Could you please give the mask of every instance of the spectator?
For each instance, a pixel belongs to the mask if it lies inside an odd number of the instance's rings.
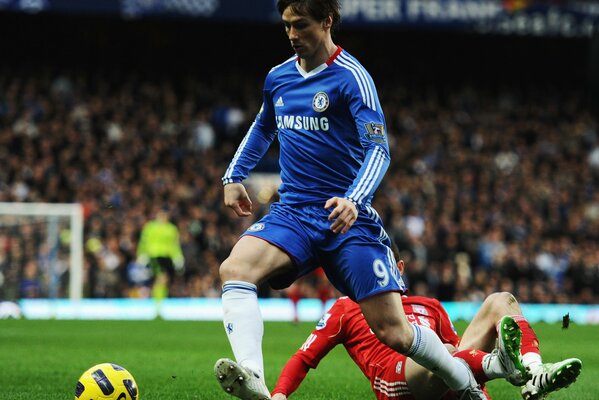
[[[599,303],[599,179],[596,126],[581,100],[585,97],[576,88],[560,90],[506,86],[498,97],[493,87],[439,84],[431,87],[388,79],[378,93],[388,110],[389,145],[395,156],[373,204],[413,267],[409,280],[412,293],[475,301],[507,285],[504,276],[514,280],[514,292],[524,301],[559,301]],[[262,80],[242,71],[216,72],[217,77],[184,75],[157,79],[128,72],[112,75],[91,69],[56,73],[5,67],[0,78],[0,201],[81,202],[85,207],[86,277],[85,296],[125,296],[136,285],[128,282],[126,266],[135,260],[142,226],[166,203],[179,229],[187,269],[170,295],[219,296],[218,263],[230,250],[245,222],[232,218],[221,208],[220,177],[244,132],[239,132],[240,120],[256,114],[260,105],[254,102],[252,87],[259,87]],[[0,271],[4,277],[0,297],[14,299],[21,297],[19,285],[28,261],[38,260],[41,294],[47,297],[49,280],[43,229],[8,224],[0,225]],[[103,281],[106,266],[114,266],[114,288]],[[194,138],[200,126],[214,130],[214,141],[208,131]],[[266,210],[267,204],[258,204],[257,218]],[[556,284],[563,296],[549,291]],[[316,288],[308,288],[308,295],[317,296]],[[67,288],[63,286],[57,293],[64,297]]]

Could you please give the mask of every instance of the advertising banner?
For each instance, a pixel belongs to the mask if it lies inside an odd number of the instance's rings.
[[[77,301],[62,299],[58,300],[38,299],[22,300],[18,303],[6,302],[4,306],[0,302],[0,318],[53,319],[102,320],[151,320],[159,317],[166,320],[194,320],[217,321],[222,320],[222,306],[220,298],[170,298],[157,303],[150,299],[84,299]],[[574,323],[584,325],[599,325],[599,305],[553,304],[521,304],[523,313],[531,323],[543,322],[550,323],[560,323],[566,315]],[[299,321],[318,321],[326,310],[334,304],[334,298],[323,304],[319,299],[301,299],[296,310],[289,299],[259,299],[259,305],[265,321],[293,321],[296,311]],[[476,302],[442,302],[452,321],[471,321],[482,304]]]
[[[594,31],[599,28],[599,1],[481,0],[341,0],[343,24],[347,26],[423,29],[444,29],[491,34],[574,37],[591,37]],[[80,13],[111,14],[125,18],[168,17],[179,17],[264,23],[278,23],[279,19],[274,0],[61,0],[0,0],[0,11],[5,10],[33,13],[49,12],[60,13]]]

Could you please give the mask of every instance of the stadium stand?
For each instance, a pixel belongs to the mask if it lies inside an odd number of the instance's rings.
[[[133,262],[140,229],[156,208],[168,206],[180,231],[186,263],[185,274],[171,283],[170,296],[220,297],[217,268],[249,221],[236,219],[222,204],[221,176],[237,144],[259,108],[261,81],[268,68],[290,55],[281,27],[162,21],[123,21],[104,18],[0,15],[0,30],[14,39],[1,44],[0,75],[0,202],[81,202],[85,208],[85,297],[123,297],[147,295],[127,273]],[[342,44],[359,54],[376,77],[389,128],[392,163],[373,203],[408,262],[407,278],[413,294],[434,296],[442,300],[481,300],[492,291],[512,291],[522,303],[571,303],[594,304],[599,303],[599,140],[596,120],[589,109],[585,81],[588,39],[523,38],[354,29],[340,32]],[[0,299],[45,296],[45,273],[38,247],[39,233],[25,225],[0,230],[0,270],[4,276]],[[55,49],[49,50],[39,42],[40,25],[47,27]],[[263,39],[280,34],[280,43],[263,49]],[[264,165],[276,165],[276,152],[273,148]],[[256,217],[263,213],[267,204],[257,204]],[[261,293],[266,296],[282,295],[264,288]]]

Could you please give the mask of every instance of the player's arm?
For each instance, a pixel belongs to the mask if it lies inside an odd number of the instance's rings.
[[[266,87],[267,83],[265,83],[264,97],[262,106],[253,123],[239,146],[222,179],[224,187],[224,202],[226,206],[232,208],[238,216],[250,216],[252,209],[252,204],[248,194],[245,188],[241,182],[245,179],[267,151],[276,136],[276,128],[274,110],[271,97],[270,92]]]
[[[184,271],[185,260],[181,245],[179,232],[177,227],[173,224],[171,227],[172,231],[171,256],[175,269],[180,273]]]
[[[364,161],[357,175],[346,192],[343,198],[334,197],[327,201],[325,208],[335,207],[329,216],[329,220],[334,220],[331,229],[336,233],[346,233],[357,218],[359,208],[364,205],[377,189],[390,163],[389,147],[387,141],[386,125],[375,87],[370,76],[366,76],[365,83],[361,80],[361,84],[356,80],[350,78],[347,83],[342,89],[347,103],[354,118],[360,142],[364,150],[365,156]]]
[[[148,237],[150,228],[147,222],[143,227],[140,236],[138,243],[136,252],[137,262],[142,265],[146,265],[149,261],[148,252]]]
[[[357,86],[357,82],[349,81],[346,96],[348,96],[348,103],[356,124],[356,129],[359,135],[360,142],[364,150],[365,156],[364,161],[357,175],[345,194],[345,198],[350,200],[360,207],[372,196],[378,187],[390,163],[390,155],[387,138],[387,127],[375,86],[370,76],[366,74],[362,90]]]
[[[250,172],[260,160],[266,152],[276,136],[276,127],[274,124],[274,113],[269,109],[273,106],[267,104],[267,96],[265,91],[265,102],[262,106],[260,111],[240,144],[222,179],[224,185],[241,182],[248,176]]]
[[[323,317],[315,329],[296,353],[288,360],[283,369],[272,392],[274,399],[284,399],[290,395],[297,389],[304,379],[311,368],[316,368],[321,360],[338,344],[342,342],[344,337],[342,308],[336,303]],[[275,397],[276,393],[280,395]]]

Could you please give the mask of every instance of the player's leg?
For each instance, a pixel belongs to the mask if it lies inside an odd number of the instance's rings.
[[[377,363],[372,369],[372,373],[370,379],[373,392],[377,400],[405,399],[420,400],[439,399],[448,389],[444,382],[438,377],[431,372],[407,357],[398,353],[396,356],[383,363]]]
[[[531,400],[544,399],[547,394],[570,386],[577,378],[581,371],[582,365],[581,359],[571,358],[555,363],[545,363],[530,370],[531,374],[531,379],[522,387],[522,397],[527,400]]]
[[[498,336],[496,348],[490,353],[476,349],[463,349],[455,353],[454,356],[462,358],[467,362],[474,374],[478,382],[482,384],[492,379],[503,378],[517,386],[523,385],[528,379],[528,372],[522,365],[520,359],[520,353],[522,333],[516,321],[510,316],[503,316],[499,322],[497,336]]]
[[[512,316],[522,331],[522,340],[521,359],[523,366],[527,369],[530,379],[527,381],[522,390],[522,396],[526,399],[532,400],[544,398],[549,393],[568,387],[576,380],[582,369],[582,361],[576,358],[570,358],[554,363],[543,363],[539,346],[539,341],[536,334],[524,316],[521,314]]]
[[[491,294],[487,297],[465,331],[460,342],[459,349],[476,349],[490,352],[494,349],[497,337],[497,325],[501,318],[506,315],[522,315],[521,309],[516,299],[511,293],[505,292]]]
[[[400,353],[413,358],[416,362],[433,371],[451,388],[462,393],[464,399],[485,399],[468,366],[451,356],[435,332],[428,328],[409,324],[402,305],[401,293],[405,288],[390,247],[391,243],[383,228],[376,218],[361,214],[356,222],[346,234],[330,236],[320,246],[320,256],[324,263],[325,272],[331,282],[341,291],[359,303],[363,314],[370,327],[380,341]]]
[[[226,392],[242,399],[268,399],[269,392],[264,383],[264,372],[262,351],[263,321],[258,304],[257,293],[257,285],[269,275],[292,264],[290,257],[279,248],[259,238],[244,235],[234,247],[229,257],[221,264],[220,273],[223,284],[222,304],[223,308],[223,320],[225,328],[236,362],[226,359],[219,359],[215,366],[215,374],[220,384]]]
[[[174,281],[174,273],[175,273],[173,261],[170,257],[157,257],[156,261],[159,267],[160,273],[162,276],[161,280],[163,283],[166,297],[170,296],[169,295],[171,286]]]
[[[370,327],[381,342],[402,354],[406,355],[427,369],[432,371],[444,381],[447,386],[458,392],[466,392],[464,399],[485,399],[484,395],[478,386],[468,366],[457,359],[452,357],[434,331],[424,326],[420,326],[409,323],[404,313],[400,294],[396,292],[383,292],[359,301],[362,312]]]
[[[446,384],[437,376],[430,371],[409,358],[405,362],[405,378],[412,397],[417,400],[439,399],[447,392],[448,388]],[[452,345],[445,345],[449,352],[453,352],[456,350]]]
[[[543,363],[539,347],[538,337],[522,313],[519,303],[511,293],[505,292],[492,294],[486,298],[481,307],[463,335],[460,345],[460,349],[471,348],[478,348],[489,351],[497,337],[497,321],[504,315],[511,315],[518,325],[522,333],[521,348],[521,362],[523,367],[529,371],[530,377],[522,391],[523,398],[534,399],[543,398],[546,394],[568,386],[575,381],[581,370],[582,364],[578,358],[571,358],[555,363]],[[511,383],[520,384],[519,380]]]
[[[535,333],[526,319],[523,315],[519,304],[515,297],[509,292],[498,292],[490,295],[486,298],[481,307],[465,331],[460,344],[460,349],[474,348],[490,352],[494,347],[495,342],[497,338],[497,325],[499,320],[505,315],[511,315],[518,324],[522,333],[522,344],[521,348],[522,360],[523,365],[528,368],[536,365],[540,365],[542,361],[538,346],[539,342]]]
[[[264,383],[264,372],[262,352],[263,321],[258,304],[257,293],[257,285],[266,280],[285,274],[286,287],[300,274],[309,270],[314,264],[310,241],[301,225],[302,221],[300,211],[277,203],[271,206],[271,213],[249,228],[234,247],[229,257],[221,264],[220,274],[223,285],[222,301],[224,326],[237,362],[225,359],[219,360],[215,366],[215,373],[224,390],[243,399],[257,399],[268,398],[268,391]],[[228,385],[232,378],[234,385]]]

